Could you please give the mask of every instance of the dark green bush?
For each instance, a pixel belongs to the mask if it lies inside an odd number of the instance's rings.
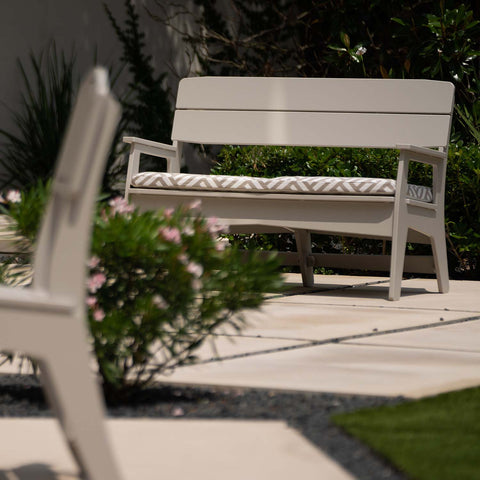
[[[477,131],[480,124],[480,44],[479,3],[471,0],[421,0],[402,2],[389,2],[382,0],[281,0],[274,2],[260,2],[256,0],[232,0],[228,2],[213,0],[195,0],[195,4],[201,8],[190,11],[191,15],[200,28],[182,31],[183,38],[191,48],[191,55],[197,58],[202,69],[201,74],[266,76],[422,78],[451,81],[456,87],[456,103],[458,108],[454,123],[454,138],[470,142],[472,130],[462,117],[462,113]],[[175,28],[175,15],[169,12],[185,13],[186,6],[172,1],[156,0],[157,8],[152,16]]]
[[[18,59],[18,66],[23,84],[23,90],[19,110],[11,112],[15,130],[9,131],[1,129],[0,165],[3,173],[0,183],[0,188],[10,185],[23,186],[27,189],[35,185],[39,181],[45,181],[51,177],[73,101],[77,83],[74,71],[75,55],[66,56],[63,52],[58,53],[54,43],[47,48],[37,56],[31,52],[26,66]]]
[[[128,89],[122,96],[121,100],[123,113],[128,123],[128,130],[131,134],[161,142],[170,142],[173,117],[173,113],[169,96],[170,90],[165,86],[166,72],[156,73],[154,68],[151,55],[146,53],[147,47],[145,40],[145,35],[140,26],[140,19],[134,3],[129,0],[125,0],[124,4],[126,21],[122,27],[116,19],[107,4],[103,4],[108,18],[122,47],[122,56],[120,60],[128,69]]]
[[[394,150],[378,149],[323,148],[303,147],[267,147],[251,146],[247,147],[227,146],[222,149],[216,166],[212,169],[212,173],[269,177],[285,175],[334,176],[356,176],[382,178],[396,178],[398,152]],[[480,278],[480,270],[478,263],[480,256],[480,179],[480,145],[459,145],[450,146],[447,174],[446,199],[446,223],[451,275],[463,278]],[[317,251],[327,252],[344,251],[362,253],[379,253],[382,247],[380,242],[328,237],[315,237]],[[268,249],[279,248],[289,250],[296,250],[290,237],[262,235],[242,240],[246,246]],[[421,185],[431,185],[431,169],[424,164],[411,163],[409,181]],[[422,252],[425,247],[417,246],[412,250]]]

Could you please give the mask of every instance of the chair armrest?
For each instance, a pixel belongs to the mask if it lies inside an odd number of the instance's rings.
[[[54,297],[45,292],[31,288],[8,287],[0,286],[0,312],[3,308],[23,310],[34,310],[38,311],[65,314],[72,312],[76,306],[67,298]]]
[[[438,150],[412,145],[397,145],[396,148],[400,150],[400,153],[405,152],[407,155],[409,160],[411,160],[432,165],[437,165],[442,163],[447,157],[447,152],[443,152]]]

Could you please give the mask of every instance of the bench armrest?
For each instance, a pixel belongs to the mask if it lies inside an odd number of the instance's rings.
[[[122,137],[124,142],[130,144],[130,149],[126,181],[126,188],[125,195],[128,200],[128,194],[133,176],[139,172],[140,160],[140,155],[145,154],[166,159],[167,163],[167,173],[176,173],[180,172],[180,159],[182,151],[182,144],[174,141],[173,145],[166,144],[144,139],[137,137],[126,137]]]
[[[448,153],[445,151],[434,150],[429,148],[411,145],[396,145],[400,152],[398,173],[397,176],[397,199],[401,198],[406,199],[406,193],[408,178],[409,162],[412,161],[431,165],[433,169],[433,176],[432,189],[433,199],[432,204],[443,211],[444,203],[444,197],[446,177],[446,168]],[[423,202],[415,202],[420,204]]]
[[[397,145],[396,148],[400,150],[400,153],[404,152],[408,155],[408,159],[415,161],[432,165],[437,165],[442,163],[447,157],[447,152],[432,149],[413,145]]]
[[[177,149],[176,145],[170,145],[140,138],[138,137],[123,137],[123,142],[126,143],[131,144],[131,150],[134,149],[142,153],[148,154],[154,156],[165,158],[176,158]]]

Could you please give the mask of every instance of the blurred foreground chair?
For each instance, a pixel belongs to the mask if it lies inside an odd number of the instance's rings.
[[[107,438],[103,417],[104,409],[102,397],[91,368],[87,340],[88,333],[85,321],[85,284],[86,260],[89,250],[93,210],[106,160],[120,113],[120,107],[110,94],[107,71],[96,67],[81,85],[76,103],[67,128],[56,169],[51,196],[43,221],[34,260],[34,278],[32,288],[0,288],[0,350],[10,352],[21,352],[36,360],[39,364],[42,383],[48,399],[61,424],[71,450],[81,470],[82,475],[91,480],[115,480],[120,479]]]

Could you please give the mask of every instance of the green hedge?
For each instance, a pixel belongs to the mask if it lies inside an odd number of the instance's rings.
[[[398,151],[382,149],[367,149],[259,146],[240,147],[234,146],[225,146],[219,154],[218,162],[212,170],[212,174],[225,174],[270,177],[285,175],[315,175],[392,178],[396,178]],[[450,145],[447,173],[446,200],[446,219],[447,241],[451,276],[455,278],[480,279],[480,269],[478,265],[480,256],[480,145]],[[381,248],[380,242],[350,239],[318,237],[315,244],[317,251],[353,251],[369,253],[377,253]],[[248,245],[267,249],[280,248],[289,250],[295,248],[291,240],[283,237],[262,235],[248,238],[243,242]],[[409,182],[427,185],[431,185],[431,170],[429,166],[412,163]],[[420,252],[426,247],[418,246],[409,246],[415,252]]]

